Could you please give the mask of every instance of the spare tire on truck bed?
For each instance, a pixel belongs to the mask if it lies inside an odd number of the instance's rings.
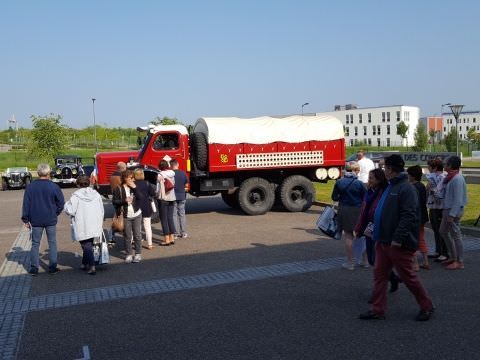
[[[200,132],[195,132],[190,135],[190,148],[192,160],[195,164],[198,170],[205,171],[207,170],[208,156],[208,147],[207,138],[205,134]]]

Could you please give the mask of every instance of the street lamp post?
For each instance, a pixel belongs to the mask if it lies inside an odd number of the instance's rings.
[[[95,152],[98,153],[98,149],[96,135],[96,126],[95,109],[95,98],[90,99],[92,100],[93,115],[94,131],[94,138]]]
[[[302,116],[303,118],[304,112],[304,106],[309,105],[309,103],[307,102],[303,104],[302,104],[301,108]]]
[[[444,122],[443,124],[443,110],[444,106],[447,106],[452,104],[450,103],[446,103],[441,105],[441,111],[440,116],[442,120],[442,125],[441,123],[442,128],[438,131],[441,132],[443,131]],[[435,124],[435,132],[437,132],[436,125],[436,121]],[[445,135],[446,134],[442,135],[445,136]],[[439,138],[436,139],[439,140]]]
[[[449,106],[454,117],[456,121],[456,155],[459,156],[459,132],[458,119],[461,112],[464,106],[465,105],[460,105],[456,104],[458,105],[449,105]]]

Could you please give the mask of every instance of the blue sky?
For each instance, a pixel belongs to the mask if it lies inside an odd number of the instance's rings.
[[[472,0],[432,1],[391,0],[284,1],[280,0],[128,1],[2,0],[0,4],[0,128],[6,128],[8,119],[14,114],[20,126],[31,127],[30,115],[62,114],[66,125],[82,128],[93,123],[91,97],[96,98],[95,107],[97,125],[132,127],[146,124],[156,116],[176,117],[189,125],[201,116],[251,116],[300,113],[303,102],[309,102],[305,112],[331,111],[335,104],[355,103],[362,107],[401,104],[419,106],[423,115],[439,113],[441,103],[456,102],[465,104],[467,110],[480,109],[479,85],[480,81],[480,2]]]

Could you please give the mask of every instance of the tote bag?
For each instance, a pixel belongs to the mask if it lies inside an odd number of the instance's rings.
[[[330,205],[325,207],[322,213],[318,219],[316,224],[320,231],[321,231],[326,235],[333,238],[336,238],[337,228],[337,218],[336,220],[337,215],[334,206]]]
[[[120,213],[118,216],[115,214],[112,220],[112,228],[117,232],[123,232],[124,230],[124,223],[123,208],[120,212]]]

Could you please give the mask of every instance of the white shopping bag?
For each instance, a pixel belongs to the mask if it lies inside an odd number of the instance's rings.
[[[333,206],[326,206],[318,219],[316,224],[320,231],[321,231],[329,237],[336,238],[337,228],[337,223],[336,219],[337,215],[335,210]]]

